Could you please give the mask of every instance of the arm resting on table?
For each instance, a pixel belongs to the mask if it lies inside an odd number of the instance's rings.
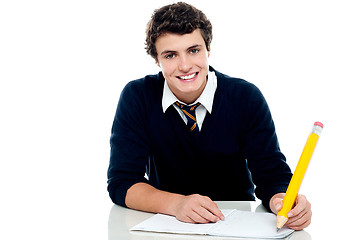
[[[225,218],[217,205],[208,197],[197,194],[186,196],[182,195],[159,190],[146,183],[137,183],[128,189],[125,200],[125,203],[127,207],[143,211],[166,214],[174,216],[180,221],[194,223],[203,223],[216,222]]]

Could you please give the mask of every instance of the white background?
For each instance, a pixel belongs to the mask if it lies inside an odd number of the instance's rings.
[[[106,190],[110,130],[120,92],[127,82],[159,71],[153,60],[144,50],[145,26],[154,10],[172,1],[101,1],[97,0],[29,1],[12,0],[0,2],[0,187],[0,239],[87,239],[106,239],[108,215],[112,205]],[[359,172],[360,122],[361,38],[360,33],[361,13],[357,1],[250,1],[224,1],[188,1],[206,14],[213,24],[214,34],[209,62],[216,69],[229,75],[246,79],[259,87],[267,99],[273,115],[282,151],[287,156],[290,167],[294,170],[313,123],[320,120],[325,126],[301,190],[313,204],[313,224],[305,230],[315,239],[326,239],[325,235],[339,237],[345,229],[351,230],[350,238],[360,223],[346,218],[359,217]]]

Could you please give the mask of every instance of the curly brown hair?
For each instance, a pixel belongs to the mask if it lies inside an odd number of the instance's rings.
[[[146,32],[146,52],[150,55],[158,62],[157,57],[157,53],[155,45],[156,40],[164,33],[174,33],[183,34],[192,33],[195,29],[200,29],[201,33],[206,45],[209,52],[210,48],[210,44],[212,39],[212,26],[210,21],[209,21],[204,13],[191,5],[183,2],[179,2],[177,3],[168,5],[154,11],[153,15],[147,25]]]

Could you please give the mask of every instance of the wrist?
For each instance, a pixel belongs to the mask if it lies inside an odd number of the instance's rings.
[[[176,216],[178,211],[179,211],[179,206],[181,206],[181,202],[184,200],[185,196],[180,194],[171,193],[165,192],[167,195],[165,202],[164,202],[160,205],[163,206],[162,212],[173,216]]]

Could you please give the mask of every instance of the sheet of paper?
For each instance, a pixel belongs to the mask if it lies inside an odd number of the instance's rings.
[[[207,235],[222,236],[236,237],[255,238],[283,238],[291,234],[293,230],[287,228],[283,228],[277,233],[276,226],[276,215],[271,213],[240,211],[234,211],[223,221],[218,225],[214,226],[211,231]]]
[[[161,214],[157,214],[130,229],[132,231],[144,231],[159,232],[168,233],[189,234],[199,234],[206,235],[217,223],[199,224],[185,223],[178,220],[172,216]],[[226,217],[234,210],[228,209],[224,209],[226,210],[221,210]]]
[[[281,229],[278,233],[276,230],[276,215],[269,213],[258,213],[245,211],[241,211],[233,209],[222,209],[222,211],[225,216],[225,220],[216,223],[202,224],[183,223],[172,216],[161,214],[157,214],[130,229],[132,231],[147,231],[163,233],[191,234],[234,237],[253,238],[283,238],[291,234],[293,230],[285,228]]]

